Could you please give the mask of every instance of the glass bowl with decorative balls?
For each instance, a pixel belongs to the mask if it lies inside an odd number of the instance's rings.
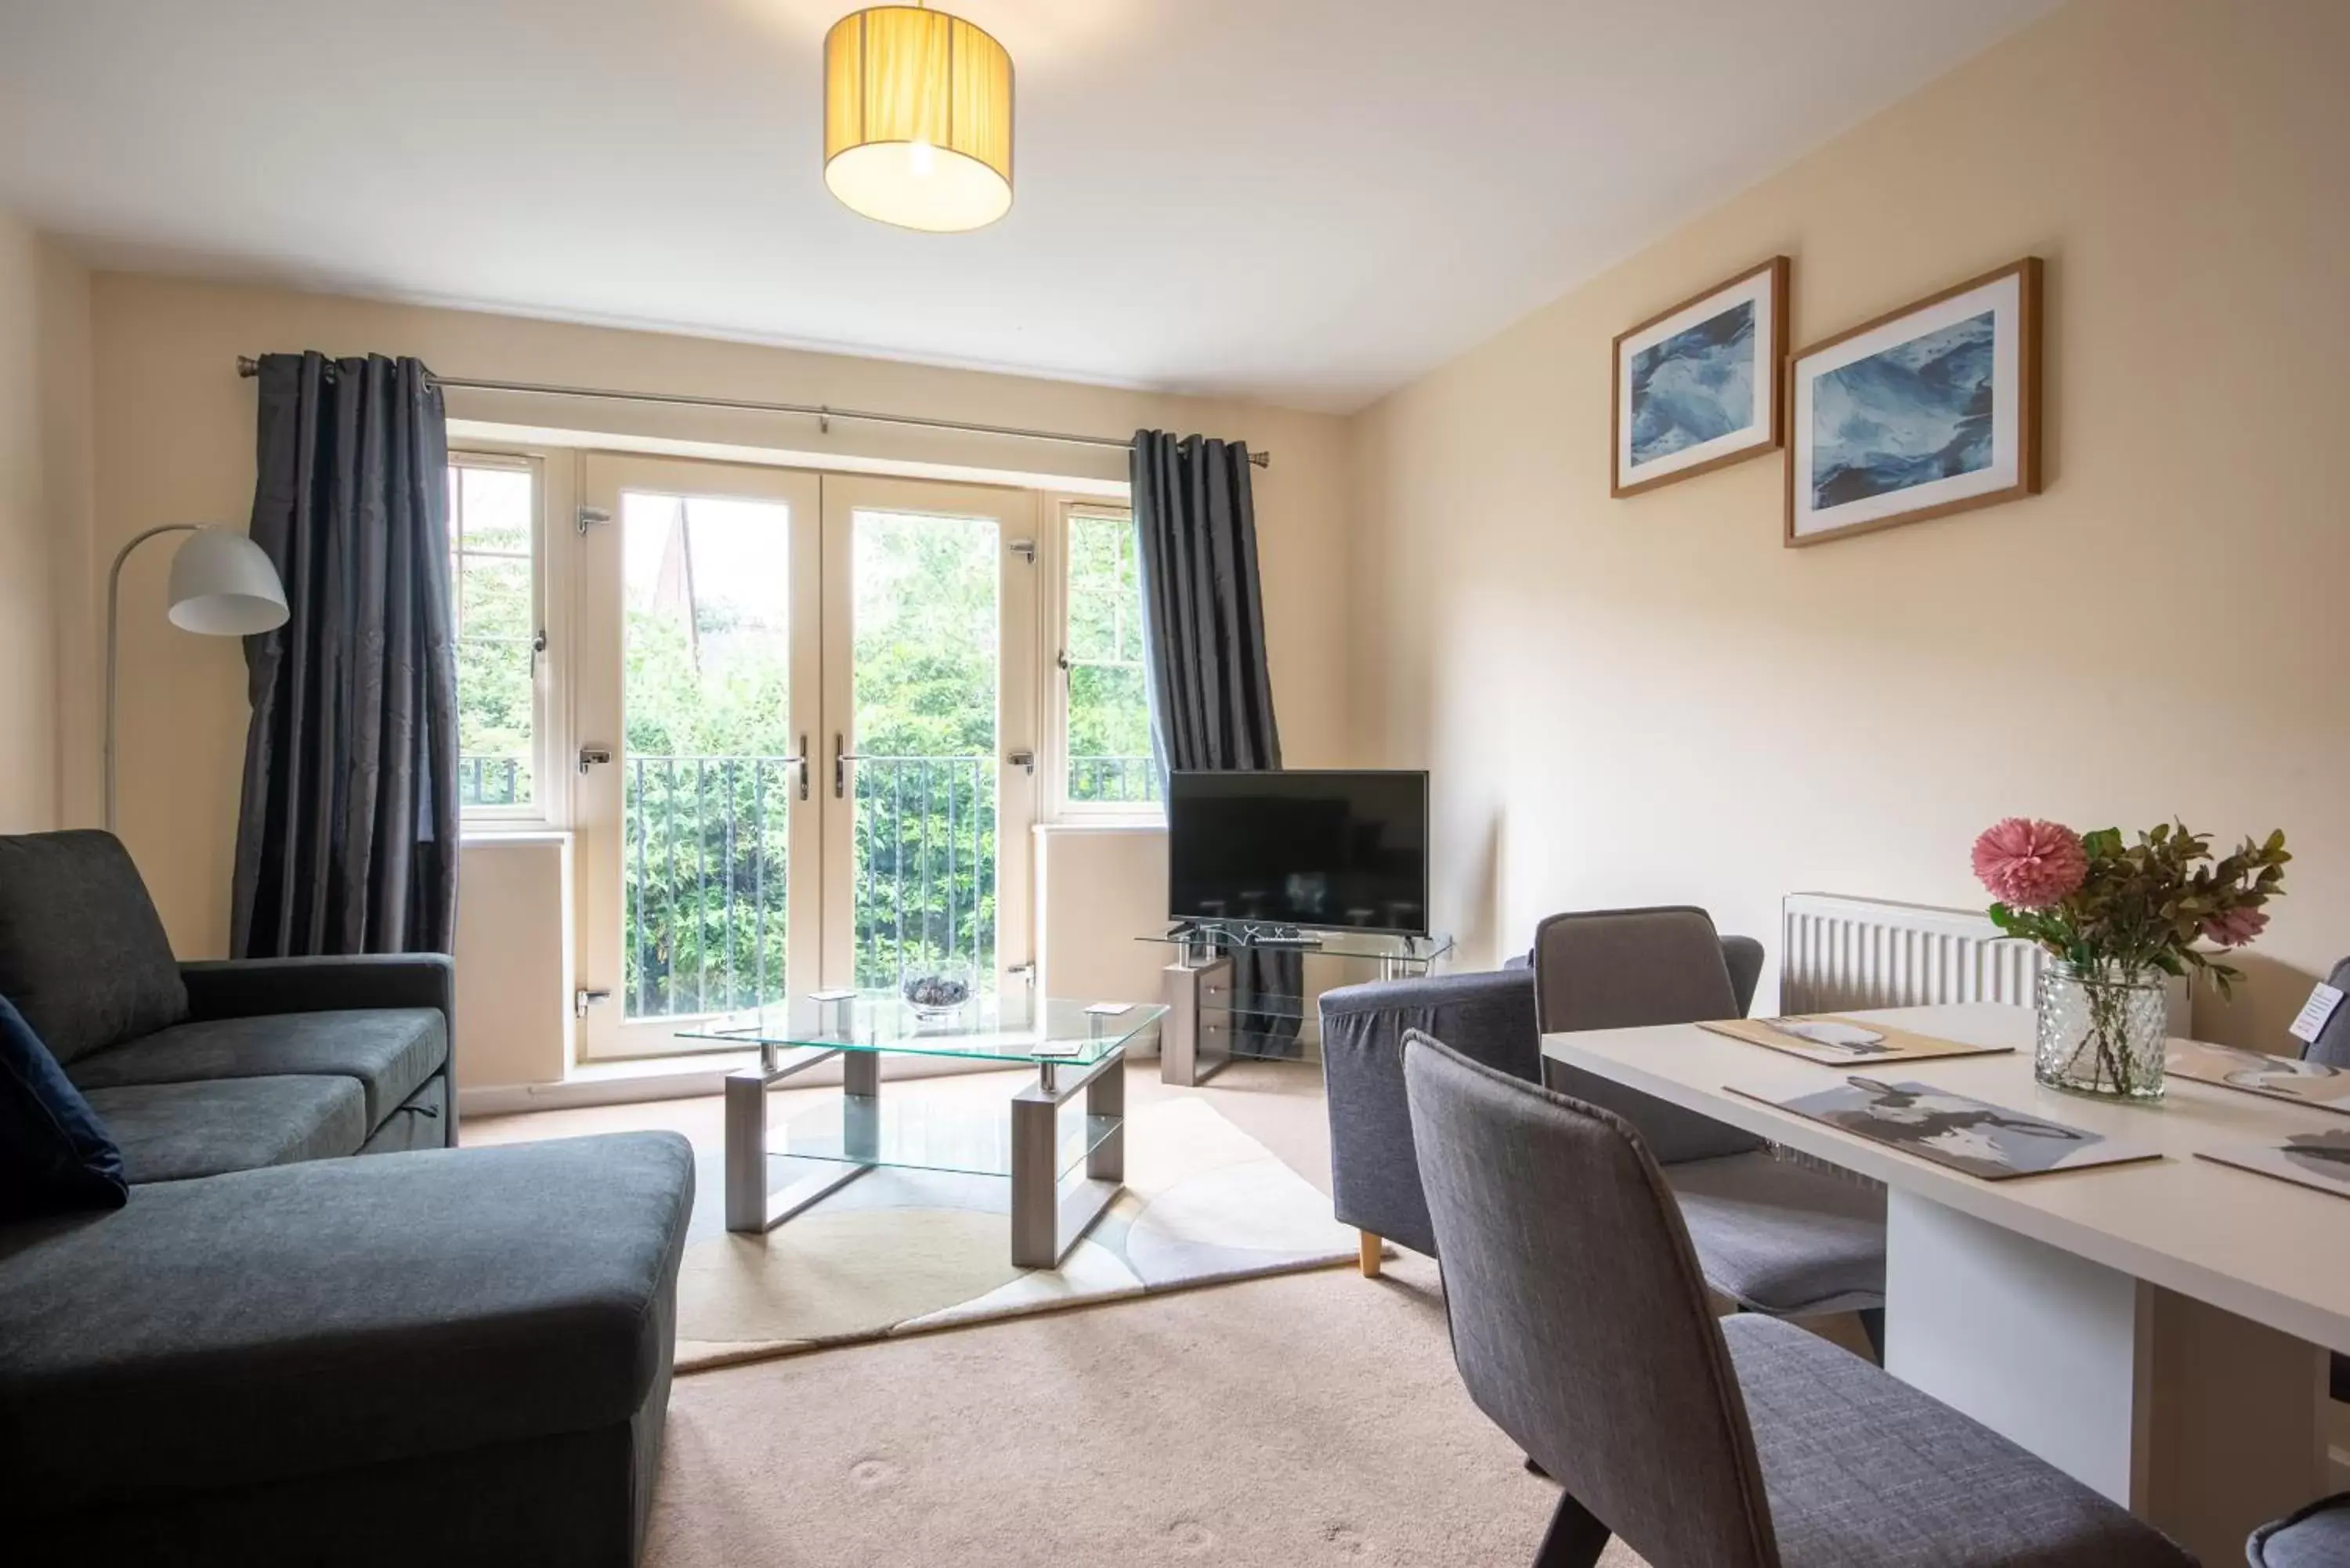
[[[908,972],[900,984],[900,996],[923,1025],[934,1025],[958,1019],[976,992],[972,971],[968,964],[951,961],[927,964]]]

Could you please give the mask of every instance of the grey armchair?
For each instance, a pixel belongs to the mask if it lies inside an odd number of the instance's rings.
[[[1995,1568],[2191,1568],[2191,1558],[2113,1502],[1963,1416],[1806,1331],[1759,1315],[1715,1319],[1670,1188],[1635,1129],[1620,1117],[1479,1064],[1415,1032],[1405,1049],[1407,1095],[1440,1256],[1455,1361],[1472,1400],[1564,1490],[1535,1560],[1537,1568],[1592,1568],[1614,1534],[1657,1568],[1835,1568],[1893,1563]],[[1540,1246],[1529,1246],[1529,1213],[1541,1216]]]
[[[1435,1244],[1420,1185],[1403,1085],[1401,1048],[1405,1033],[1416,1028],[1435,1035],[1473,1059],[1533,1083],[1544,1076],[1531,959],[1520,956],[1500,971],[1360,984],[1327,991],[1319,1002],[1331,1141],[1334,1209],[1339,1221],[1361,1231],[1361,1268],[1366,1276],[1378,1273],[1383,1239],[1431,1256]],[[1720,949],[1741,1015],[1751,1002],[1763,961],[1762,945],[1748,937],[1721,937]]]
[[[1881,1341],[1885,1281],[1884,1195],[1872,1185],[1777,1158],[1763,1139],[1561,1063],[1545,1064],[1549,1086],[1617,1114],[1636,1127],[1671,1183],[1709,1284],[1742,1309],[1784,1316],[1856,1312],[1873,1344]],[[1742,1015],[1744,1010],[1723,956],[1723,944],[1706,911],[1690,906],[1553,915],[1538,927],[1534,962],[1539,1029],[1545,1033],[1693,1023]]]

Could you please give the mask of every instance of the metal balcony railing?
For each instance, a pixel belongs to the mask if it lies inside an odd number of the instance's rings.
[[[799,782],[795,759],[779,756],[629,756],[624,765],[625,999],[630,1017],[703,1013],[775,1002],[785,999],[789,816]],[[893,987],[916,969],[954,961],[968,964],[982,989],[992,989],[994,967],[997,834],[994,761],[989,757],[867,756],[856,762],[851,912],[855,981],[860,986]]]
[[[461,755],[459,763],[459,799],[462,806],[506,806],[520,804],[528,775],[524,762],[512,756]]]
[[[789,815],[799,788],[796,759],[777,755],[629,755],[623,765],[624,1002],[631,1018],[701,1014],[785,1001],[788,929]],[[982,989],[993,988],[998,859],[996,769],[994,758],[866,755],[854,763],[855,816],[851,871],[854,976],[858,986],[892,987],[917,969],[951,961],[968,964]],[[1157,798],[1157,773],[1149,756],[1072,759],[1073,800],[1138,804]],[[527,779],[517,759],[473,755],[461,759],[461,798],[466,805],[515,805]]]
[[[1158,772],[1151,756],[1074,756],[1070,759],[1069,800],[1074,803],[1097,804],[1138,804],[1156,801],[1159,794]]]
[[[629,1017],[721,1012],[783,1000],[787,932],[788,802],[796,784],[795,759],[778,756],[631,756],[626,762],[623,778],[624,997]]]

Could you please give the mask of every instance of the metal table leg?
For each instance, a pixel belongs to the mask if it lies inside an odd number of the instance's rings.
[[[875,1168],[868,1162],[820,1170],[770,1191],[768,1185],[767,1093],[775,1085],[836,1055],[843,1058],[846,1152],[867,1162],[877,1158],[879,1135],[879,1061],[876,1053],[819,1049],[789,1063],[780,1062],[773,1049],[763,1049],[760,1065],[728,1074],[724,1088],[725,1225],[729,1231],[761,1235]]]
[[[1011,1199],[1012,1262],[1017,1268],[1055,1269],[1123,1187],[1124,1052],[1122,1048],[1085,1068],[1039,1063],[1038,1082],[1016,1095],[1012,1103]],[[1116,1125],[1088,1152],[1084,1178],[1063,1194],[1057,1168],[1057,1112],[1079,1089],[1085,1090],[1087,1116],[1114,1119]]]

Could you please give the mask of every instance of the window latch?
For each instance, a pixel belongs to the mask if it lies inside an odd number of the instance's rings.
[[[608,747],[582,746],[578,752],[577,763],[579,774],[586,775],[594,765],[608,765],[613,761],[613,753]]]

